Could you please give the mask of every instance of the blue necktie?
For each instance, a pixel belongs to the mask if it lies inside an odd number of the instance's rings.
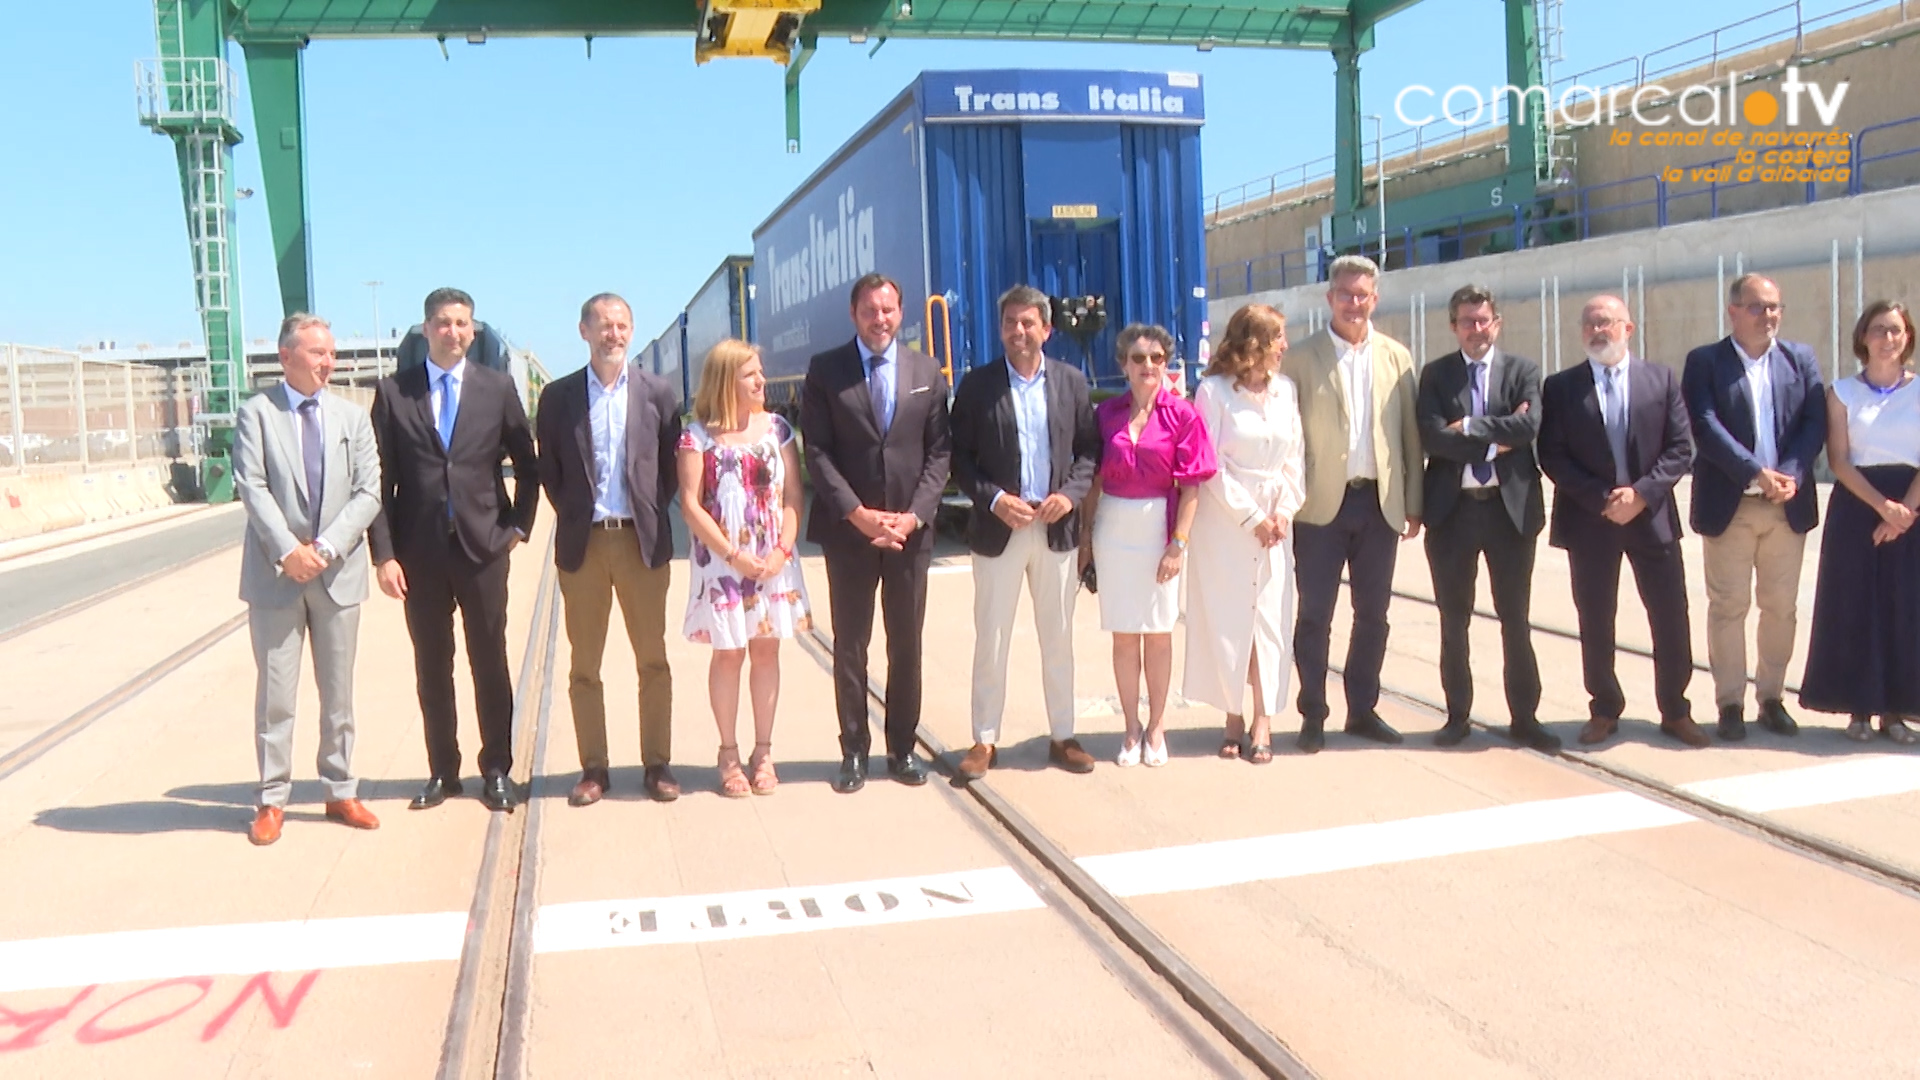
[[[317,536],[323,525],[321,514],[322,506],[324,449],[318,415],[318,400],[308,397],[298,408],[300,418],[304,471],[308,495],[308,506],[310,521],[309,540]]]
[[[441,393],[441,400],[436,427],[444,450],[450,448],[457,408],[455,397],[453,377],[451,371],[440,375]]]
[[[874,354],[870,360],[868,383],[873,405],[876,422],[883,436],[889,432],[892,413],[892,403],[886,394],[887,387],[881,373],[887,361],[885,354]]]
[[[1472,373],[1472,416],[1486,416],[1486,401],[1484,381],[1486,376],[1488,364],[1484,362],[1471,362],[1470,366]],[[1483,459],[1474,463],[1471,467],[1472,475],[1477,483],[1484,485],[1492,481],[1493,471],[1491,463]]]

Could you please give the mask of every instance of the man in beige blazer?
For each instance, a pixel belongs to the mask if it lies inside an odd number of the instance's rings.
[[[1364,256],[1342,256],[1329,268],[1330,325],[1285,355],[1282,370],[1297,386],[1305,442],[1306,500],[1295,519],[1295,565],[1298,590],[1295,661],[1301,679],[1297,702],[1303,720],[1298,745],[1307,754],[1321,749],[1329,711],[1326,691],[1331,625],[1341,573],[1348,575],[1353,619],[1344,673],[1347,733],[1384,743],[1399,743],[1402,737],[1376,714],[1380,673],[1388,636],[1387,614],[1399,540],[1415,539],[1421,528],[1423,459],[1416,414],[1417,382],[1409,350],[1372,326],[1370,316],[1377,302],[1378,266]]]

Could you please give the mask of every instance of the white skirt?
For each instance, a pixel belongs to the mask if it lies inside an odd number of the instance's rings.
[[[1166,498],[1131,499],[1102,495],[1095,510],[1093,542],[1102,630],[1109,632],[1136,634],[1173,632],[1179,613],[1179,576],[1165,583],[1156,583],[1158,567],[1167,545]]]

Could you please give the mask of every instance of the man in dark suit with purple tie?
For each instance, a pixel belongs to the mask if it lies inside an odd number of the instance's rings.
[[[887,637],[888,664],[885,736],[889,775],[907,785],[925,784],[927,774],[912,754],[920,712],[922,638],[934,516],[948,478],[950,447],[947,383],[934,360],[897,341],[902,299],[898,284],[878,273],[855,280],[850,294],[855,340],[812,357],[803,385],[801,423],[808,471],[814,490],[806,537],[821,547],[825,559],[833,629],[835,692],[844,762],[832,785],[842,794],[861,790],[867,775],[871,736],[867,719],[866,684],[875,590],[879,590]]]
[[[1614,735],[1626,701],[1615,671],[1615,621],[1622,555],[1632,567],[1637,589],[1649,615],[1661,732],[1689,746],[1706,746],[1709,740],[1692,719],[1686,693],[1693,672],[1685,575],[1679,539],[1683,533],[1672,487],[1688,472],[1694,449],[1678,377],[1669,368],[1629,355],[1628,343],[1635,327],[1622,300],[1604,294],[1589,301],[1582,310],[1581,329],[1589,361],[1546,378],[1542,389],[1543,415],[1538,447],[1539,465],[1555,486],[1549,543],[1567,551],[1581,643],[1585,684],[1591,700],[1589,720],[1577,737],[1581,744],[1594,745]]]
[[[461,613],[481,735],[482,801],[496,811],[511,811],[517,802],[508,777],[512,764],[512,692],[506,648],[508,553],[532,531],[539,498],[538,462],[528,418],[511,377],[466,359],[475,333],[472,298],[462,290],[442,288],[426,297],[423,329],[429,345],[428,361],[381,380],[371,413],[381,464],[382,511],[370,531],[373,550],[394,553],[377,570],[381,590],[402,601],[414,648],[417,691],[423,715],[430,778],[410,808],[427,809],[462,791],[454,689],[453,614]],[[502,464],[511,460],[515,489],[509,499]]]

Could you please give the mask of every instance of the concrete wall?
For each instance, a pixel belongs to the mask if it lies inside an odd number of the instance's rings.
[[[1442,355],[1456,347],[1447,325],[1446,303],[1453,290],[1471,281],[1489,287],[1499,299],[1506,348],[1539,358],[1548,369],[1564,366],[1583,359],[1577,329],[1580,307],[1595,293],[1625,294],[1639,327],[1635,352],[1677,367],[1688,349],[1724,336],[1719,319],[1724,306],[1720,274],[1730,281],[1741,269],[1765,272],[1780,284],[1786,308],[1781,336],[1813,345],[1830,377],[1858,370],[1850,351],[1851,331],[1863,300],[1887,298],[1920,304],[1920,188],[1905,188],[1828,202],[1385,273],[1375,326],[1412,346],[1419,361]],[[1210,302],[1209,319],[1217,337],[1232,312],[1248,302],[1270,303],[1288,317],[1290,336],[1299,339],[1326,322],[1325,285],[1309,285]],[[1838,241],[1838,307],[1833,302],[1836,281],[1833,254]]]
[[[1837,127],[1850,132],[1920,114],[1920,19],[1900,24],[1898,6],[1810,34],[1801,57],[1801,80],[1849,84]],[[1588,226],[1596,236],[1654,227],[1659,210],[1652,204],[1609,212],[1606,208],[1655,199],[1658,187],[1649,177],[1669,168],[1685,169],[1731,155],[1728,148],[1613,146],[1607,140],[1618,130],[1637,136],[1643,129],[1627,118],[1617,125],[1595,124],[1562,130],[1573,141],[1573,189],[1619,183],[1587,196]],[[1228,297],[1248,291],[1247,260],[1258,262],[1251,270],[1253,292],[1279,286],[1281,270],[1272,256],[1301,249],[1305,232],[1332,211],[1331,180],[1224,209],[1211,221],[1207,238],[1211,289]],[[1388,208],[1425,193],[1497,176],[1507,171],[1504,128],[1480,132],[1388,160]],[[1704,182],[1684,179],[1666,186],[1668,222],[1704,221],[1717,209],[1723,215],[1806,203],[1804,184],[1753,184],[1729,190]],[[1741,84],[1740,95],[1777,88],[1796,45],[1790,37],[1719,62],[1651,80],[1672,88],[1721,80],[1734,71],[1752,80]],[[1920,183],[1920,153],[1912,157],[1870,165],[1862,177],[1868,191]],[[1870,135],[1863,152],[1870,155],[1920,146],[1920,124]],[[1286,284],[1306,279],[1306,258],[1298,254],[1286,257]],[[1843,196],[1844,183],[1816,184],[1816,199]],[[1649,103],[1641,112],[1651,120],[1672,114],[1674,105]],[[1581,208],[1569,194],[1555,208],[1563,214],[1576,214]],[[1465,251],[1477,255],[1489,238],[1468,239]],[[1707,103],[1695,99],[1688,109],[1698,117]],[[1365,199],[1372,204],[1374,185],[1369,181]]]
[[[176,501],[170,465],[145,463],[136,465],[83,467],[77,466],[32,467],[20,472],[0,476],[0,542],[171,505]]]

